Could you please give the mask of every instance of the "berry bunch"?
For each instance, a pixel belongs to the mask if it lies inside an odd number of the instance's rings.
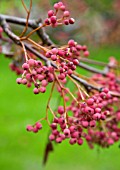
[[[106,76],[107,77],[104,77],[100,74],[95,74],[92,78],[93,80],[97,82],[97,83],[102,85],[103,86],[108,88],[109,90],[120,93],[120,88],[119,83],[116,79],[116,77],[115,73],[112,72],[108,72]]]
[[[53,82],[55,78],[54,76],[55,72],[57,72],[57,76],[60,81],[65,82],[66,82],[66,78],[68,74],[70,76],[76,70],[76,66],[79,64],[80,52],[83,51],[85,56],[85,53],[89,53],[86,46],[82,46],[78,44],[73,40],[69,40],[67,45],[66,47],[58,48],[54,48],[50,50],[49,51],[46,47],[45,50],[47,51],[45,54],[46,58],[48,58],[50,62],[54,62],[55,63],[57,68],[53,68],[52,66],[44,66],[41,61],[33,59],[27,59],[25,63],[23,63],[22,68],[25,71],[23,71],[18,68],[14,66],[16,65],[11,65],[11,69],[15,71],[19,74],[19,72],[22,73],[22,78],[19,78],[16,80],[18,84],[28,85],[27,86],[27,87],[31,87],[32,82],[33,83],[35,87],[33,91],[35,95],[36,94],[43,93],[46,91],[46,87],[48,84],[49,83]]]
[[[75,20],[73,18],[69,18],[70,16],[70,12],[67,10],[66,9],[65,5],[61,2],[57,2],[59,3],[54,4],[54,10],[49,10],[48,13],[48,18],[45,19],[44,23],[47,25],[52,25],[50,26],[55,27],[62,24],[68,25],[70,24],[74,24]],[[62,16],[59,18],[58,19],[57,15],[60,10],[62,12]]]
[[[32,59],[30,59],[22,65],[22,67],[24,71],[22,75],[22,78],[17,78],[17,80],[16,80],[18,84],[28,85],[27,86],[27,87],[31,87],[32,82],[33,83],[35,87],[33,91],[35,93],[33,94],[44,93],[46,91],[46,87],[48,84],[49,83],[53,82],[54,78],[53,74],[54,68],[52,67],[48,67],[43,65],[41,61],[39,61]]]
[[[42,124],[40,122],[36,122],[35,125],[31,126],[32,125],[28,125],[26,128],[27,131],[31,132],[31,131],[35,133],[36,133],[40,130],[42,129]]]
[[[74,40],[70,39],[72,40],[69,40],[67,46],[60,49],[58,48],[54,48],[50,50],[49,49],[46,53],[46,57],[52,61],[54,61],[58,66],[58,70],[60,73],[58,77],[60,80],[64,80],[65,79],[67,75],[71,75],[76,69],[76,67],[79,63],[79,61],[80,55],[82,50],[84,54],[84,56],[88,56],[89,54],[89,50],[88,52],[86,45],[82,46],[78,44]]]
[[[14,63],[11,63],[9,66],[12,71],[16,72],[17,75],[19,75],[23,74],[23,69],[19,67]]]
[[[110,108],[111,101],[115,103],[117,105],[118,102],[114,100],[114,99],[109,93],[108,89],[104,88],[102,92],[93,95],[92,97],[88,98],[83,102],[79,94],[78,98],[79,104],[76,104],[75,100],[70,103],[72,104],[67,107],[67,111],[65,111],[63,106],[59,106],[52,123],[51,126],[52,133],[50,134],[49,139],[52,141],[56,141],[57,143],[61,143],[64,139],[69,139],[69,143],[72,144],[78,143],[80,146],[83,142],[84,137],[90,146],[94,143],[97,143],[103,147],[107,147],[112,144],[116,141],[118,141],[120,137],[120,128],[116,126],[116,130],[111,129],[111,126],[109,129],[107,125],[111,125],[111,123],[115,122],[114,128],[116,124],[116,121],[119,121],[120,117],[119,111],[117,114],[118,116],[115,118],[114,108]],[[104,141],[102,140],[101,142],[101,138],[100,135],[95,135],[97,134],[104,134]],[[111,135],[114,135],[112,134],[116,134],[116,138],[115,135],[111,140]],[[86,130],[87,128],[87,134],[86,132],[85,128]],[[114,141],[113,143],[111,142]]]

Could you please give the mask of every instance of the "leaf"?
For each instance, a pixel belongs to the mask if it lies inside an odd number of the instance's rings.
[[[52,6],[56,3],[60,1],[58,0],[50,0],[50,3]]]

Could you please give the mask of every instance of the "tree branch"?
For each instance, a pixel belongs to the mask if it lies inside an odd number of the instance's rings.
[[[0,21],[2,19],[6,20],[6,22],[14,24],[23,25],[21,26],[26,26],[26,19],[12,16],[4,15],[0,14],[0,19],[1,17]],[[46,33],[44,29],[45,28],[41,28],[41,29],[37,31],[38,36],[40,37],[44,45],[45,44],[49,46],[54,45],[54,44],[50,39],[48,35]],[[28,26],[33,29],[35,29],[41,25],[42,25],[42,20],[41,18],[37,20],[29,19],[28,22]]]
[[[0,20],[4,20],[9,23],[16,24],[24,26],[26,25],[26,19],[17,17],[4,15],[0,14]],[[46,33],[44,29],[45,28],[41,28],[41,29],[37,31],[38,36],[40,37],[44,45],[45,44],[49,46],[55,46],[53,42],[51,41],[49,37]],[[94,73],[101,74],[104,76],[106,76],[107,73],[104,69],[103,71],[87,65],[81,62],[79,63],[79,67],[80,67],[86,70]],[[35,29],[40,26],[41,23],[42,25],[42,20],[40,19],[36,20],[30,19],[28,21],[28,26],[33,29]],[[81,59],[81,60],[86,61],[88,62],[86,58],[86,60]],[[99,63],[103,65],[103,63],[99,62]],[[14,42],[15,38],[15,36],[13,40]],[[96,63],[96,62],[98,63],[97,61],[93,62]],[[11,38],[12,40],[13,35]],[[6,32],[8,32],[7,29]],[[91,60],[88,61],[91,62]],[[9,36],[8,33],[7,35]]]
[[[110,65],[110,64],[102,62],[103,61],[97,61],[92,59],[84,58],[80,58],[80,61],[91,64],[93,64],[97,65],[111,68],[116,69],[120,69],[120,67],[115,65],[113,66]]]
[[[0,15],[0,24],[2,27],[4,31],[8,36],[11,40],[12,39],[15,43],[16,44],[20,46],[22,46],[21,41],[20,43],[20,38],[11,31],[9,26],[8,23],[7,23],[5,18]],[[33,48],[31,45],[25,42],[24,41],[24,45],[27,50],[31,52],[39,58],[46,62],[50,62],[50,63],[54,68],[58,68],[57,67],[55,63],[50,61],[43,55],[36,50],[34,49]],[[102,89],[102,87],[97,87],[89,83],[83,79],[76,76],[77,75],[72,74],[71,77],[83,85],[86,89],[90,90],[93,89],[99,91],[103,90]],[[91,69],[93,69],[93,68],[82,63],[79,63],[79,66],[90,71],[95,73],[95,71]],[[110,91],[111,95],[115,96],[120,97],[120,94],[112,92],[111,93]],[[100,72],[98,73],[103,74],[103,72],[101,73],[102,72],[97,70],[96,73]],[[25,20],[21,20],[19,23],[24,21]],[[11,21],[14,21],[14,17],[13,20]],[[105,76],[105,73],[104,74]]]

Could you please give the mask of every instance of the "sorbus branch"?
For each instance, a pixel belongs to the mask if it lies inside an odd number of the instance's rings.
[[[25,5],[24,0],[22,0],[23,5],[27,13],[27,19],[25,19],[0,15],[0,37],[3,42],[4,38],[2,36],[2,31],[4,31],[12,42],[14,44],[21,47],[21,57],[19,62],[14,60],[10,68],[18,73],[22,74],[21,78],[17,78],[17,83],[25,85],[30,88],[33,83],[34,87],[33,91],[34,94],[45,93],[47,85],[51,83],[52,85],[51,90],[46,109],[46,113],[45,117],[36,122],[34,125],[28,125],[27,130],[35,133],[42,129],[41,121],[46,120],[50,128],[51,132],[49,136],[49,140],[59,143],[68,138],[71,145],[75,144],[82,145],[84,138],[90,147],[93,147],[93,143],[98,144],[103,147],[108,147],[120,139],[120,130],[119,126],[120,116],[120,107],[119,105],[120,99],[119,75],[116,77],[118,69],[117,63],[115,59],[111,58],[108,64],[83,58],[89,56],[89,52],[86,45],[82,46],[73,40],[69,40],[67,44],[58,48],[49,38],[42,27],[49,27],[47,26],[55,27],[65,25],[74,24],[75,20],[70,17],[70,13],[62,2],[54,3],[54,10],[48,10],[48,16],[42,23],[41,18],[39,21],[31,20],[29,18],[32,5],[32,0],[31,1],[29,10]],[[54,112],[50,104],[55,87],[63,100],[62,105],[57,107]],[[19,36],[12,32],[8,23],[12,23],[25,26],[21,35]],[[88,78],[76,71],[80,68],[82,68],[90,72],[97,73]],[[83,63],[81,61],[88,63],[101,65],[107,67],[103,70],[100,70]],[[41,39],[42,44],[40,44],[29,37],[36,32]],[[28,27],[32,28],[32,31],[25,35]],[[49,111],[53,115],[51,123],[49,119]],[[74,86],[74,90],[70,87],[68,81]],[[57,15],[61,10],[61,16]]]
[[[2,27],[4,31],[8,36],[11,39],[18,45],[21,46],[21,43],[20,38],[11,31],[9,26],[4,18],[5,17],[1,17],[0,15],[0,24]],[[85,86],[85,88],[89,90],[94,89],[98,91],[101,91],[101,88],[103,87],[99,88],[93,85],[88,83],[88,82],[83,79],[76,76],[77,75],[72,74],[71,77],[77,81]],[[39,58],[45,61],[45,62],[49,61],[46,57],[34,49],[33,49],[31,45],[25,42],[24,43],[24,47],[28,50],[34,54]],[[93,73],[98,73],[104,75],[105,75],[105,73],[103,74],[103,72],[102,71],[98,72],[100,71],[95,71],[96,69],[92,67],[86,65],[82,63],[79,63],[78,65],[87,70],[90,71],[95,72]],[[110,92],[113,96],[117,96],[120,97],[120,95],[118,93]],[[58,67],[54,64],[56,63],[51,62],[51,65],[56,68]],[[40,47],[42,46],[37,45]],[[30,41],[32,41],[31,39]]]

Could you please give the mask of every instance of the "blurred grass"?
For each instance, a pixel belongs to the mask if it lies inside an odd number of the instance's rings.
[[[79,170],[107,170],[105,169],[114,170],[120,170],[120,162],[119,160],[120,150],[118,147],[119,143],[116,144],[108,149],[101,149],[96,146],[94,150],[90,150],[86,144],[82,146],[78,146],[76,145],[72,146],[68,145],[68,141],[62,143],[62,144],[54,146],[54,152],[50,154],[46,167],[42,168],[42,159],[45,147],[47,141],[48,127],[44,124],[43,130],[37,134],[28,133],[25,129],[26,124],[33,123],[43,116],[45,112],[45,108],[47,100],[50,91],[49,87],[46,94],[35,95],[32,93],[32,89],[26,89],[26,87],[20,85],[20,86],[15,83],[16,79],[16,75],[10,71],[8,65],[10,61],[1,55],[0,58],[0,115],[1,113],[0,122],[0,170],[36,170],[42,170],[40,169],[49,170],[67,170],[65,169],[74,170],[72,169]],[[91,56],[97,60],[101,60],[107,61],[109,56],[114,56],[120,60],[120,49],[116,47],[114,48],[107,47],[105,48],[97,49],[91,50]],[[54,97],[52,102],[56,101],[56,97]]]

